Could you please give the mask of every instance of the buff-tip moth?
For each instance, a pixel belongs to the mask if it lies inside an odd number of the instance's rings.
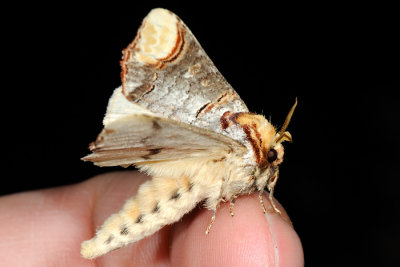
[[[121,77],[122,85],[116,89],[109,101],[106,114],[103,121],[104,129],[90,146],[91,154],[83,158],[84,161],[91,161],[98,166],[134,166],[154,177],[140,186],[137,195],[128,200],[120,211],[108,218],[98,230],[93,238],[82,243],[81,253],[84,258],[92,259],[150,235],[166,225],[177,221],[190,211],[200,202],[204,201],[206,207],[214,212],[206,232],[208,233],[215,218],[217,208],[220,201],[230,201],[230,213],[233,217],[233,205],[239,195],[258,192],[262,210],[266,212],[261,196],[264,188],[268,189],[271,203],[276,212],[279,212],[273,201],[273,194],[278,176],[278,166],[283,160],[284,150],[281,143],[293,139],[286,129],[297,103],[291,109],[283,125],[279,131],[263,116],[250,113],[244,103],[216,68],[186,25],[174,14],[167,10],[158,8],[151,11],[143,21],[135,39],[123,52]]]

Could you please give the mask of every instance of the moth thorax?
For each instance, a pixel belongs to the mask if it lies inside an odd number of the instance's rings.
[[[248,141],[253,149],[255,160],[259,167],[263,168],[268,166],[283,156],[283,148],[281,145],[278,150],[274,147],[276,136],[276,129],[262,115],[258,115],[251,113],[233,113],[228,111],[224,113],[220,120],[221,122],[221,126],[224,130],[233,125],[236,125],[240,127],[246,135],[246,141]]]

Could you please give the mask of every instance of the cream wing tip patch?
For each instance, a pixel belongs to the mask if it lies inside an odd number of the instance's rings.
[[[140,33],[140,37],[136,45],[137,52],[135,56],[138,61],[145,64],[157,64],[160,60],[164,60],[170,57],[177,44],[177,40],[179,35],[178,24],[179,21],[176,15],[169,11],[161,8],[157,8],[152,10],[145,18]]]

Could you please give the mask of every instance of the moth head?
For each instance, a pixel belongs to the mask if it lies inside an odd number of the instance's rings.
[[[240,113],[225,112],[221,118],[221,126],[224,130],[233,125],[237,125],[241,127],[246,135],[249,143],[254,153],[254,158],[257,165],[261,168],[265,168],[269,166],[275,166],[279,164],[283,161],[284,150],[281,143],[285,141],[292,141],[292,138],[290,134],[286,129],[292,116],[297,103],[297,98],[295,103],[289,112],[282,127],[278,133],[275,127],[263,116],[252,113],[248,113],[238,112]]]
[[[285,121],[281,128],[279,132],[275,134],[274,140],[271,144],[266,154],[266,158],[269,164],[277,165],[281,163],[283,160],[284,151],[283,147],[281,143],[285,141],[287,141],[292,142],[292,138],[291,134],[287,131],[286,130],[288,126],[295,109],[297,105],[297,97],[295,101],[295,102],[291,109],[286,117]]]

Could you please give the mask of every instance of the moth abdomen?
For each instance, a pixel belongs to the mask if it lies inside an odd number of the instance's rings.
[[[200,201],[199,192],[187,177],[174,178],[158,177],[154,177],[153,179],[141,185],[136,196],[127,201],[121,211],[108,218],[97,232],[94,238],[82,243],[81,252],[82,256],[89,259],[92,259],[113,250],[124,246],[130,243],[138,241],[144,237],[152,234],[164,226],[176,222],[185,214],[194,208],[195,205]]]

